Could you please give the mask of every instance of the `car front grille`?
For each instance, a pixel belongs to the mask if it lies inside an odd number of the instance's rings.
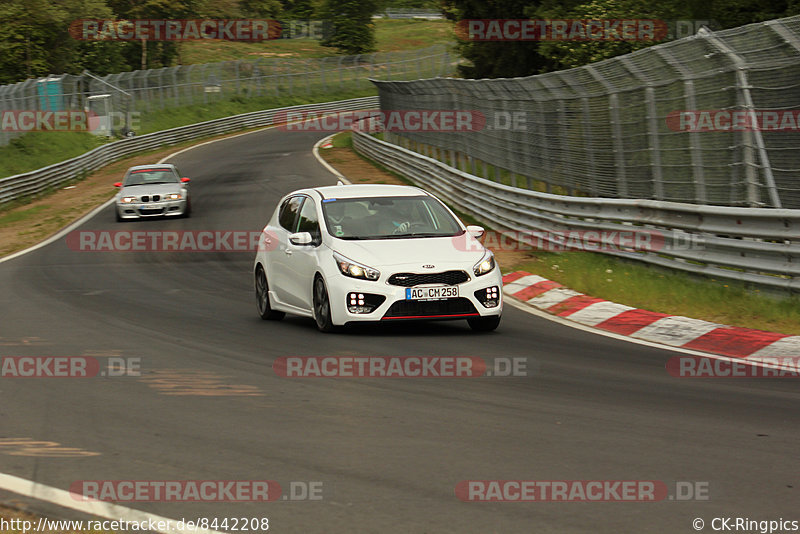
[[[156,215],[163,214],[164,212],[164,208],[140,208],[138,212],[142,215]]]
[[[391,285],[406,287],[412,287],[420,285],[435,284],[456,285],[468,281],[469,277],[466,272],[457,270],[453,270],[437,273],[396,273],[389,277],[388,282]]]
[[[396,301],[384,315],[382,319],[408,319],[429,318],[433,319],[440,318],[453,318],[470,317],[479,315],[472,303],[467,298],[461,297],[456,298],[424,301],[410,300],[406,300]]]

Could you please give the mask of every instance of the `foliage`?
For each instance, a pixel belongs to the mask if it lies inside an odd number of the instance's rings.
[[[333,22],[333,32],[322,41],[321,45],[336,48],[343,53],[352,55],[371,52],[375,50],[374,25],[372,21],[372,16],[378,9],[377,0],[324,0],[320,10],[320,16]]]

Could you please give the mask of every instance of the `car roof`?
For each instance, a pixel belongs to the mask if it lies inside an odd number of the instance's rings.
[[[417,187],[402,185],[372,184],[361,184],[359,185],[341,185],[320,187],[312,189],[318,193],[324,198],[336,198],[340,199],[349,198],[382,197],[393,196],[413,196],[428,195],[428,193]]]
[[[168,164],[149,164],[133,166],[128,169],[127,172],[138,170],[157,169],[170,168],[171,170],[175,170],[175,166],[172,164]]]

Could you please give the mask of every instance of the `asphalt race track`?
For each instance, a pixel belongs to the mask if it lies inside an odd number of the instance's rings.
[[[84,252],[70,249],[64,239],[0,265],[0,356],[79,356],[140,358],[141,377],[0,379],[0,437],[53,442],[74,451],[66,455],[22,454],[0,442],[0,472],[66,490],[79,480],[275,480],[287,491],[290,482],[322,482],[322,500],[245,503],[135,502],[122,505],[170,518],[269,517],[270,533],[396,533],[693,532],[692,519],[703,518],[708,532],[714,517],[745,517],[754,520],[800,519],[798,452],[800,429],[798,382],[788,379],[679,379],[665,372],[665,363],[675,352],[621,341],[564,326],[508,306],[496,333],[475,335],[464,322],[379,325],[328,335],[318,333],[310,319],[259,320],[252,285],[252,252]],[[115,223],[112,207],[87,222],[80,230],[261,230],[281,195],[300,187],[331,184],[336,180],[312,157],[311,146],[322,134],[266,130],[186,151],[170,160],[192,179],[193,217],[185,219]],[[531,371],[527,377],[391,379],[290,379],[277,377],[271,366],[276,357],[326,355],[397,356],[474,356],[486,359],[526,357]],[[465,480],[662,480],[675,498],[675,482],[708,484],[708,500],[665,499],[659,502],[461,502],[454,494],[456,483]],[[76,454],[74,448],[99,454]]]

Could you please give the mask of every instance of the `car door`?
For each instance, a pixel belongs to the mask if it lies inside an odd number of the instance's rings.
[[[279,210],[278,223],[273,229],[275,234],[273,238],[277,241],[276,246],[267,252],[266,258],[270,289],[277,297],[279,301],[287,304],[291,303],[289,288],[294,275],[288,262],[293,251],[289,249],[288,236],[293,233],[297,225],[297,219],[305,197],[301,195],[294,195],[284,200]]]
[[[300,245],[288,244],[287,264],[290,270],[291,274],[287,284],[287,303],[308,310],[312,310],[313,294],[313,277],[317,270],[319,258],[319,249],[322,239],[320,229],[317,203],[312,197],[305,197],[298,216],[296,232],[309,232],[312,236],[312,243],[307,245]]]

